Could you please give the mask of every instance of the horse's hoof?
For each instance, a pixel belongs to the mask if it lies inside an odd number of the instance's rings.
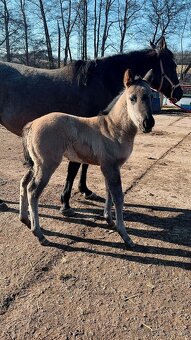
[[[3,212],[10,210],[9,209],[9,208],[6,203],[2,201],[1,203],[0,201],[0,211]]]
[[[94,193],[92,192],[91,194],[87,195],[84,193],[85,199],[92,200],[97,200],[98,198],[98,196]]]
[[[125,248],[129,250],[133,250],[135,247],[135,245],[131,239],[127,240],[129,241],[124,241],[125,243]]]
[[[44,236],[40,239],[39,240],[40,244],[43,246],[48,246],[50,243]]]
[[[65,209],[62,207],[60,208],[60,212],[61,212],[63,216],[69,217],[73,217],[75,215],[75,211],[71,208]]]

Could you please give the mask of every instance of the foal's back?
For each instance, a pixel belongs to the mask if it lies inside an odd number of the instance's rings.
[[[43,158],[43,162],[53,161],[59,164],[64,156],[72,161],[98,165],[100,164],[97,154],[100,154],[100,150],[102,143],[99,120],[99,117],[86,118],[73,116],[65,113],[57,112],[53,112],[35,120],[27,125],[26,129],[30,128],[30,132],[28,136],[29,140],[29,151],[31,156],[39,163]]]

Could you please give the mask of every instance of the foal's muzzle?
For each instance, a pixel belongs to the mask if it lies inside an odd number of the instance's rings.
[[[144,119],[142,123],[142,127],[141,129],[144,133],[148,133],[151,132],[151,131],[155,124],[155,121],[153,117],[152,116],[149,118]]]

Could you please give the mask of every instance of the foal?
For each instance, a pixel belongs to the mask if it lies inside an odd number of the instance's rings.
[[[90,118],[86,118],[78,117],[58,112],[51,113],[41,117],[26,125],[23,131],[23,141],[25,158],[30,167],[20,183],[20,220],[28,226],[39,240],[41,244],[47,245],[48,243],[43,234],[39,224],[38,207],[38,200],[43,190],[48,183],[51,176],[61,162],[64,155],[71,161],[90,164],[99,165],[105,178],[107,196],[104,211],[104,216],[107,222],[110,226],[114,226],[111,213],[112,201],[114,202],[116,217],[116,228],[128,248],[132,247],[133,243],[128,235],[123,222],[123,197],[120,174],[120,168],[125,161],[129,158],[133,148],[134,138],[139,127],[143,132],[150,132],[154,124],[154,120],[152,116],[151,97],[151,90],[149,84],[145,81],[147,76],[143,79],[135,79],[130,70],[127,70],[124,75],[124,83],[125,89],[119,97],[112,103],[112,107],[107,115],[102,115]],[[28,217],[28,207],[29,205],[30,221]]]

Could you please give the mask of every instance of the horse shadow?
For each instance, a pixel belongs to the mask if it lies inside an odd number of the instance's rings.
[[[96,254],[102,256],[106,256],[146,264],[150,264],[177,267],[188,270],[191,269],[191,263],[182,261],[191,259],[191,251],[179,248],[180,246],[187,247],[191,246],[190,233],[191,210],[187,209],[172,208],[153,205],[127,204],[124,210],[124,220],[128,223],[137,222],[141,222],[147,227],[143,229],[132,227],[128,227],[128,234],[140,238],[154,240],[159,240],[167,243],[168,247],[162,247],[156,246],[135,244],[134,250],[127,250],[123,242],[113,242],[102,239],[89,238],[76,236],[58,231],[49,230],[42,228],[43,232],[46,236],[54,237],[68,240],[68,244],[50,241],[47,247],[51,247],[59,249],[63,251],[72,252],[82,252]],[[98,223],[104,221],[103,214],[103,208],[96,203],[91,202],[91,206],[89,208],[90,202],[86,201],[82,202],[86,207],[75,208],[76,214],[72,217],[67,217],[44,213],[40,212],[39,217],[50,218],[54,220],[69,222],[93,228],[101,228],[110,230],[106,223]],[[58,210],[59,206],[48,204],[39,204],[39,207],[47,209]],[[158,217],[162,212],[166,213],[170,212],[176,215],[173,217]],[[104,248],[105,249],[94,249],[84,246],[84,244],[91,245]],[[18,214],[18,209],[11,208],[8,210]],[[158,215],[147,213],[152,210],[158,212]],[[105,247],[113,248],[116,251],[106,251]],[[178,258],[174,260],[168,258],[168,256]],[[83,246],[78,246],[77,243],[83,243]],[[14,202],[6,201],[6,203],[16,203]],[[160,255],[166,257],[160,258]],[[168,246],[172,243],[172,247]],[[91,219],[93,216],[94,220]]]

